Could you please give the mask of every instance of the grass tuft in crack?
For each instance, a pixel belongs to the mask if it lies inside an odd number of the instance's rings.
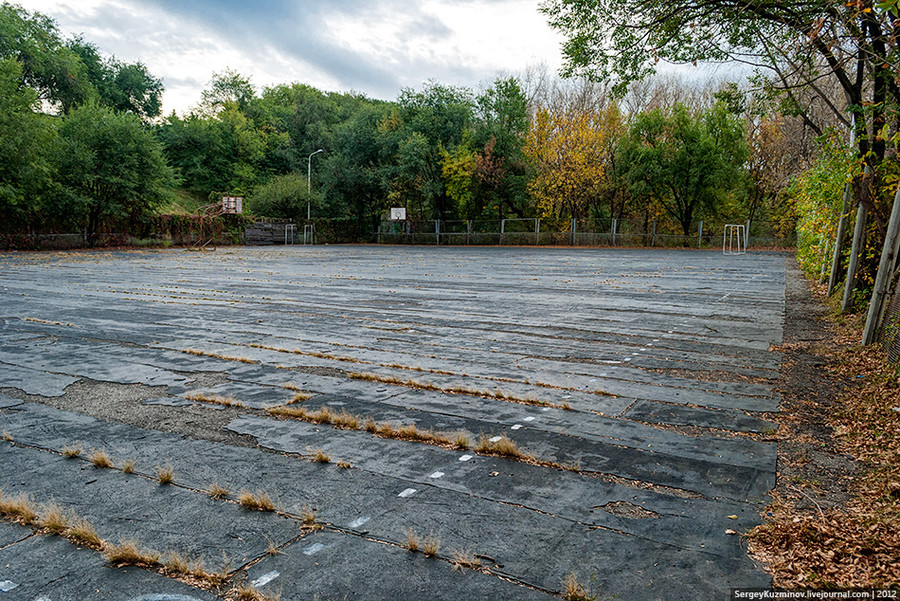
[[[265,511],[270,512],[275,511],[275,505],[269,494],[261,491],[254,493],[245,490],[240,492],[238,500],[241,506],[249,510]]]
[[[102,449],[94,449],[88,454],[88,458],[94,467],[108,469],[114,468],[115,466],[106,451]]]

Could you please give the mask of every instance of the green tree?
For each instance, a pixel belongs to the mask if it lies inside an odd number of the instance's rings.
[[[4,215],[2,229],[12,230],[34,221],[40,211],[42,199],[51,188],[53,183],[52,151],[56,138],[50,118],[35,111],[40,101],[37,92],[30,88],[21,86],[22,67],[15,59],[7,58],[0,61],[0,154],[0,214]]]
[[[165,200],[173,183],[173,173],[166,161],[161,144],[136,115],[120,113],[94,103],[89,103],[70,111],[59,127],[61,142],[57,159],[60,178],[72,196],[71,212],[79,219],[87,234],[87,243],[93,247],[100,229],[105,223],[127,221],[133,229],[138,219],[151,212]]]
[[[398,100],[398,117],[402,127],[393,130],[400,134],[397,149],[397,176],[403,180],[393,182],[394,194],[409,198],[414,208],[413,212],[422,216],[446,219],[457,216],[455,202],[448,195],[443,177],[442,160],[444,151],[451,152],[463,142],[463,137],[471,126],[473,118],[473,101],[470,93],[467,89],[441,85],[431,81],[420,92],[404,88]]]
[[[96,46],[78,37],[68,42],[67,47],[78,56],[84,65],[90,81],[96,91],[96,97],[101,104],[122,112],[132,112],[147,121],[160,115],[161,108],[162,82],[150,74],[145,65],[139,62],[130,64],[118,60],[113,57],[103,58]]]
[[[306,176],[294,173],[274,177],[264,184],[256,188],[253,193],[248,199],[248,209],[256,215],[273,218],[288,219],[299,222],[306,219],[307,212],[307,203],[318,206],[322,200],[318,197],[308,195],[308,184]]]
[[[668,110],[656,109],[636,115],[626,137],[620,142],[618,162],[627,170],[627,178],[636,197],[655,202],[673,219],[679,223],[685,236],[689,235],[693,224],[699,213],[714,214],[728,194],[740,192],[744,185],[741,169],[747,155],[741,124],[720,105],[697,118],[691,115],[683,105],[677,104]]]
[[[23,84],[36,90],[42,100],[57,106],[64,112],[96,95],[96,91],[91,83],[85,66],[78,55],[64,44],[53,20],[39,13],[29,13],[20,6],[5,2],[0,5],[0,59],[13,58],[22,65],[21,80]]]

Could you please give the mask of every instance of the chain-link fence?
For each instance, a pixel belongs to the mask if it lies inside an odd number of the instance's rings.
[[[372,242],[386,244],[440,245],[555,245],[578,246],[645,246],[721,248],[725,224],[700,221],[694,224],[688,234],[665,223],[649,220],[628,220],[606,219],[587,221],[574,220],[549,223],[534,217],[496,220],[473,220],[381,221]],[[783,238],[776,235],[771,223],[751,223],[751,234],[748,240],[748,247],[789,247],[795,244],[795,238]]]
[[[885,313],[880,334],[880,339],[886,351],[891,362],[900,362],[900,280],[898,280],[888,303]]]

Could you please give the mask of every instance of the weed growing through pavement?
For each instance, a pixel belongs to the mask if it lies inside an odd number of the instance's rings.
[[[440,547],[440,537],[431,532],[422,543],[422,553],[427,557],[433,557],[437,555]]]
[[[127,474],[133,474],[135,469],[136,464],[136,460],[132,459],[128,459],[123,464],[122,471]]]
[[[260,491],[254,494],[248,491],[241,491],[238,498],[240,505],[249,510],[267,511],[270,512],[275,510],[274,503],[268,493]]]
[[[141,549],[137,542],[133,540],[122,541],[118,544],[109,544],[105,546],[104,554],[109,562],[117,566],[131,566],[154,567],[159,564],[160,554],[154,551],[145,549]]]
[[[99,549],[102,545],[102,541],[93,526],[84,517],[79,517],[74,519],[71,525],[65,532],[65,536],[75,544],[95,549]]]
[[[12,434],[5,430],[4,430],[2,434],[2,438],[4,441],[13,442],[13,438]]]
[[[348,462],[344,461],[340,461],[336,464],[338,468],[343,469],[349,469],[353,466]]]
[[[0,493],[0,514],[10,520],[26,525],[32,525],[36,520],[38,515],[33,502],[28,495],[22,494],[12,497],[7,497]]]
[[[267,594],[262,592],[251,586],[241,586],[234,589],[236,598],[239,601],[280,601],[280,595],[276,593]]]
[[[320,448],[312,450],[312,460],[317,463],[329,463],[331,460],[330,456],[326,453]]]
[[[282,553],[276,542],[269,539],[267,548],[265,552],[266,556],[274,556]]]
[[[75,444],[77,445],[68,445],[62,449],[62,453],[64,457],[69,458],[75,458],[81,455],[83,451],[82,446]]]
[[[234,361],[251,364],[255,364],[259,363],[258,361],[242,357],[237,357],[231,356],[189,348],[189,349],[181,351],[187,354],[198,356],[202,356],[216,358],[230,361]]]
[[[88,454],[88,458],[94,467],[110,469],[115,467],[112,461],[104,449],[94,449]]]
[[[536,460],[535,457],[522,451],[514,441],[505,436],[501,436],[498,440],[491,440],[486,436],[482,436],[474,449],[476,452],[486,454],[531,461]]]
[[[228,497],[230,493],[228,489],[222,486],[217,483],[213,483],[209,489],[209,494],[212,498],[220,500]]]
[[[160,485],[166,485],[170,484],[174,482],[174,471],[171,465],[167,461],[165,465],[158,465],[156,469],[157,475],[157,479]]]
[[[591,576],[589,589],[586,589],[578,580],[573,571],[563,580],[563,598],[568,601],[597,601],[599,597],[599,592],[594,591],[596,579],[595,575]]]
[[[461,570],[464,568],[476,569],[482,566],[480,559],[468,550],[463,551],[456,551],[452,552],[452,558],[451,562],[453,566],[454,570]]]
[[[417,534],[411,529],[413,528],[408,528],[406,532],[406,546],[411,552],[415,552],[419,549],[420,543]]]
[[[54,534],[61,535],[69,528],[69,522],[70,518],[62,508],[53,501],[43,507],[38,518],[37,523],[40,527],[45,529]]]
[[[185,399],[193,401],[219,405],[227,407],[232,407],[241,408],[245,407],[244,403],[232,397],[215,396],[211,396],[201,393],[194,393],[186,395]]]

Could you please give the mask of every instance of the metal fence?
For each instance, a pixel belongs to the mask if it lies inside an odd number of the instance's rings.
[[[900,280],[898,280],[885,311],[880,334],[880,339],[888,355],[889,360],[895,363],[900,362]]]
[[[517,218],[487,221],[473,220],[382,221],[374,235],[373,242],[385,244],[440,245],[556,245],[579,246],[651,246],[721,248],[725,224],[710,224],[699,221],[688,236],[656,221],[619,220],[615,219],[557,222],[555,229],[549,229],[542,220],[534,218]],[[753,224],[747,246],[783,247],[794,246],[795,240],[775,236],[770,223]]]

